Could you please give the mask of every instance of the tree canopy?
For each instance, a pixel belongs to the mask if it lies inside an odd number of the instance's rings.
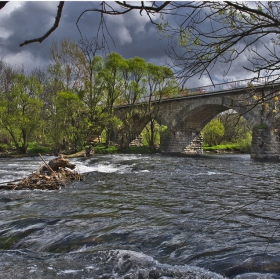
[[[0,60],[0,112],[2,117],[0,121],[0,144],[6,141],[5,139],[20,152],[26,153],[29,143],[36,142],[49,147],[56,151],[67,150],[77,151],[101,135],[102,131],[106,132],[106,142],[109,143],[111,134],[122,128],[126,136],[124,143],[127,148],[131,140],[130,136],[136,111],[153,122],[159,108],[152,101],[158,101],[162,98],[171,96],[174,91],[178,90],[173,71],[167,67],[155,65],[139,57],[125,59],[120,54],[113,52],[104,57],[94,55],[94,51],[90,52],[84,42],[77,43],[68,39],[63,39],[59,42],[54,42],[51,48],[51,58],[46,73],[40,69],[35,69],[30,73],[25,73],[24,68],[16,69]],[[114,115],[114,107],[123,103],[132,105],[149,100],[140,110],[130,106],[131,109],[122,121]]]

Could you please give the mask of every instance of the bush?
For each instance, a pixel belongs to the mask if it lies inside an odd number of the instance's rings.
[[[44,153],[48,153],[52,150],[51,149],[50,147],[42,146],[35,142],[31,142],[33,143],[29,143],[28,150],[28,154],[33,154]]]
[[[103,154],[114,153],[118,151],[118,147],[117,146],[113,146],[113,145],[108,147],[107,149],[106,146],[104,143],[97,143],[93,148],[94,152],[98,154]]]
[[[213,146],[220,144],[223,138],[224,134],[225,131],[224,126],[220,120],[218,119],[214,119],[206,125],[202,131],[203,139],[206,145]]]

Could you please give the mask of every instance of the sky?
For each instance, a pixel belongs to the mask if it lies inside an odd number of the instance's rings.
[[[19,47],[19,45],[25,41],[39,37],[43,35],[53,26],[59,1],[10,1],[0,12],[0,59],[13,66],[24,66],[25,70],[30,71],[37,67],[43,68],[50,63],[50,48],[54,41],[58,42],[63,38],[68,38],[77,42],[82,38],[76,26],[76,22],[79,16],[84,10],[99,6],[101,2],[97,1],[92,2],[76,1],[66,1],[64,5],[62,17],[58,28],[46,39],[41,43],[34,43]],[[115,44],[107,35],[110,51],[114,51],[122,55],[126,59],[138,56],[157,65],[163,65],[169,60],[165,52],[167,41],[161,38],[157,31],[156,27],[150,23],[149,19],[144,13],[140,15],[139,11],[133,11],[125,15],[107,17],[107,26]],[[80,20],[79,25],[82,35],[91,38],[95,36],[100,22],[100,15],[95,12],[87,12]],[[250,74],[239,68],[238,63],[232,68],[227,80],[234,80],[250,78]],[[211,84],[209,78],[203,76],[202,78],[195,77],[188,81],[186,86],[190,88],[193,87],[205,86]],[[222,69],[216,66],[213,74],[217,80],[222,80]],[[246,58],[240,57],[241,60]]]
[[[34,43],[20,47],[20,44],[27,40],[39,37],[45,34],[53,24],[57,12],[58,1],[49,2],[45,1],[24,1],[20,2],[14,1],[8,3],[0,12],[0,58],[6,62],[13,65],[19,65],[24,64],[24,68],[31,69],[36,66],[42,66],[47,65],[50,57],[50,48],[54,40],[59,41],[63,38],[69,38],[78,42],[81,38],[76,25],[76,21],[81,13],[87,9],[98,6],[101,2],[66,1],[64,7],[62,17],[59,26],[51,36],[41,43]],[[114,40],[115,46],[108,35],[108,40],[110,47],[110,51],[114,51],[121,54],[125,58],[129,58],[137,56],[141,57],[150,62],[157,64],[163,64],[166,57],[164,50],[164,44],[157,35],[155,26],[151,24],[147,16],[141,16],[136,10],[124,16],[108,17],[107,22],[110,33]],[[80,21],[79,26],[83,36],[90,38],[95,37],[101,16],[97,13],[89,12],[84,15]]]

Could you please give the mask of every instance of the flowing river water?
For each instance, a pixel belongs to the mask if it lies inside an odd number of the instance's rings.
[[[90,158],[79,158],[70,160],[77,165],[77,170],[83,174],[84,180],[80,182],[75,182],[60,190],[52,191],[34,190],[0,190],[0,272],[1,278],[224,278],[280,278],[280,179],[279,164],[274,162],[260,162],[252,160],[249,155],[207,155],[198,157],[130,154],[131,155],[96,155]],[[19,179],[37,170],[41,163],[40,158],[0,159],[0,182]]]

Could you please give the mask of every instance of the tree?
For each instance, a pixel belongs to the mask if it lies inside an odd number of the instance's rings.
[[[214,119],[205,126],[202,133],[203,137],[205,143],[210,146],[214,146],[220,144],[223,138],[224,134],[224,127],[222,123],[219,119]]]
[[[51,47],[51,63],[49,67],[49,73],[54,76],[55,80],[59,81],[60,85],[64,91],[73,90],[82,90],[85,86],[83,82],[86,74],[86,59],[83,52],[75,42],[69,39],[64,38],[59,42],[54,42]]]
[[[106,55],[105,61],[104,68],[100,70],[99,75],[100,80],[102,89],[104,94],[104,103],[106,106],[104,111],[107,115],[106,128],[106,144],[108,147],[110,140],[110,136],[113,131],[115,127],[120,125],[119,122],[113,114],[114,110],[114,106],[121,95],[125,88],[125,82],[123,78],[123,71],[129,67],[125,59],[122,58],[122,56],[114,52]]]
[[[106,27],[105,15],[114,16],[123,15],[137,9],[141,15],[146,14],[149,18],[152,24],[157,25],[159,32],[170,39],[170,44],[166,51],[174,61],[176,66],[181,68],[180,75],[185,80],[197,74],[207,74],[211,78],[211,69],[218,63],[224,63],[226,67],[225,75],[229,69],[233,61],[243,54],[248,53],[248,59],[252,62],[252,67],[243,66],[257,75],[270,74],[279,69],[279,60],[278,56],[279,48],[279,33],[278,28],[280,21],[279,14],[280,2],[263,1],[253,2],[232,2],[228,1],[212,2],[207,1],[201,2],[192,1],[188,2],[165,1],[160,3],[156,1],[139,3],[135,2],[117,1],[113,4],[104,0],[97,8],[94,3],[92,8],[82,12],[76,22],[78,29],[80,19],[87,13],[100,13],[100,24],[96,38],[100,37],[101,46],[105,46],[107,40],[105,35]],[[58,27],[63,10],[64,0],[58,4],[57,13],[53,27],[41,37],[25,41],[21,46],[35,42],[41,42],[50,35]],[[5,9],[6,1],[0,5],[0,9]],[[161,15],[161,20],[155,17],[156,13]],[[263,52],[259,52],[259,48],[263,48]],[[271,46],[265,43],[269,41]]]
[[[218,2],[198,2],[194,1],[188,2],[152,2],[130,3],[117,1],[116,6],[104,1],[100,9],[88,10],[84,12],[95,11],[101,14],[101,25],[105,28],[105,15],[116,16],[125,14],[138,9],[141,15],[145,12],[150,19],[151,23],[156,25],[160,34],[170,40],[166,48],[166,52],[172,60],[177,77],[181,78],[182,84],[192,77],[206,75],[215,83],[212,71],[215,67],[220,67],[225,77],[238,58],[246,56],[247,60],[238,60],[238,67],[242,67],[254,74],[253,80],[263,76],[269,76],[278,71],[280,64],[279,56],[280,44],[279,27],[280,19],[279,15],[280,7],[279,2],[232,2],[228,1]],[[271,98],[278,89],[271,93],[264,98]],[[157,20],[153,15],[160,14],[161,21]],[[270,84],[280,79],[278,76],[275,80],[271,80]],[[260,103],[260,99],[255,101],[256,105]]]
[[[226,2],[198,2],[188,6],[187,14],[183,20],[175,28],[167,24],[164,27],[164,35],[170,36],[170,43],[167,49],[168,54],[174,61],[176,66],[181,67],[180,74],[185,80],[198,74],[200,75],[207,74],[213,81],[211,71],[217,64],[224,67],[224,75],[226,75],[236,59],[245,54],[251,63],[251,67],[244,65],[240,65],[247,70],[255,74],[255,77],[270,75],[275,71],[279,69],[279,59],[277,54],[279,51],[278,27],[280,22],[279,13],[280,6],[278,2]],[[270,42],[270,46],[266,42]]]
[[[121,96],[121,101],[125,102],[125,104],[129,104],[133,105],[140,100],[144,92],[145,84],[145,80],[147,69],[147,64],[145,60],[139,57],[135,57],[128,60],[127,59],[128,67],[123,68],[123,76],[125,83],[125,89]]]
[[[85,103],[88,108],[89,112],[89,118],[91,130],[95,133],[100,130],[101,111],[98,105],[102,101],[103,95],[103,91],[99,77],[99,72],[104,66],[104,60],[102,56],[95,55],[103,48],[99,45],[99,41],[95,38],[90,39],[84,38],[79,41],[79,46],[84,55],[84,61],[85,74],[83,78],[84,85],[84,89],[79,91],[82,96],[82,99]]]
[[[146,61],[144,59],[137,57],[127,60],[128,67],[123,68],[124,89],[121,94],[120,101],[121,104],[128,104],[133,105],[138,104],[145,92],[146,83],[147,65]],[[132,130],[135,120],[140,119],[143,114],[139,108],[133,106],[129,106],[125,118],[122,120],[123,124],[124,132],[122,136],[124,141],[123,146],[127,151],[129,149],[129,145],[132,140],[136,135],[132,135]]]
[[[104,68],[104,62],[103,57],[95,55],[101,48],[96,40],[84,38],[78,44],[72,40],[64,38],[59,43],[55,42],[51,48],[51,64],[48,69],[53,87],[55,93],[74,91],[84,103],[87,116],[88,120],[88,135],[92,133],[92,137],[100,132],[102,126],[101,119],[102,110],[100,108],[104,94],[99,72]]]
[[[50,134],[57,150],[66,150],[71,149],[76,151],[84,146],[84,142],[88,133],[88,121],[85,106],[80,99],[78,95],[73,92],[69,91],[59,92],[55,99],[56,113],[53,117],[52,133]]]
[[[251,134],[251,130],[249,126],[247,121],[240,115],[234,111],[230,110],[232,111],[226,111],[218,115],[217,117],[221,122],[224,126],[224,130],[225,130],[223,138],[223,142],[228,143],[233,143],[243,139],[247,134]]]
[[[8,91],[1,95],[0,100],[1,125],[10,135],[19,153],[27,153],[28,143],[40,125],[40,116],[43,103],[40,98],[42,91],[42,86],[34,76],[27,77],[22,74],[13,74],[11,82],[11,86]]]
[[[160,105],[163,98],[169,95],[173,96],[172,95],[173,91],[177,91],[178,89],[176,80],[174,79],[174,75],[173,71],[169,68],[164,66],[158,66],[151,64],[153,63],[148,63],[147,68],[147,96],[145,96],[146,105],[145,106],[145,114],[148,118],[149,122],[149,125],[145,127],[147,134],[151,139],[148,139],[149,147],[151,151],[155,151],[156,147],[155,143],[157,131],[156,120],[160,110]]]

